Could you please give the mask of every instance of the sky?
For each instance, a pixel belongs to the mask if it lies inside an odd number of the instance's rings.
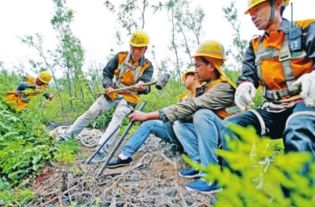
[[[43,36],[44,44],[44,48],[53,50],[57,45],[56,34],[52,27],[50,21],[54,13],[54,4],[52,0],[0,0],[0,23],[1,27],[0,40],[0,60],[6,69],[11,69],[18,67],[28,70],[29,65],[27,60],[32,59],[36,60],[38,56],[34,49],[30,48],[21,42],[20,37],[37,33]],[[67,6],[74,11],[74,21],[72,24],[72,30],[75,36],[79,38],[85,53],[84,69],[86,70],[90,65],[105,65],[111,48],[116,52],[129,49],[127,43],[117,47],[114,37],[117,23],[114,16],[110,14],[104,5],[105,0],[68,0]],[[231,28],[228,22],[224,19],[222,8],[230,4],[230,0],[211,1],[209,0],[193,0],[193,6],[200,6],[204,11],[206,15],[204,21],[204,30],[200,40],[215,39],[223,43],[226,48],[232,45]],[[153,15],[147,12],[145,30],[149,33],[151,40],[151,44],[155,45],[157,56],[163,56],[170,43],[169,27],[165,26],[168,20],[165,15]],[[259,33],[253,25],[248,15],[244,15],[243,13],[247,5],[247,0],[238,0],[236,4],[241,22],[241,37],[248,40],[254,35]],[[291,0],[294,4],[294,15],[295,19],[315,18],[314,7],[315,9],[315,0]],[[284,17],[289,17],[290,9],[288,8],[285,13]]]

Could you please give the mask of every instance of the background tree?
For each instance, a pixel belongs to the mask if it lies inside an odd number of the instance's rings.
[[[56,64],[55,63],[51,61],[50,56],[51,52],[49,49],[46,53],[43,48],[43,40],[41,35],[37,34],[34,35],[36,36],[29,35],[23,36],[25,37],[20,38],[22,42],[33,48],[37,51],[43,62],[39,61],[40,62],[36,62],[32,60],[29,60],[29,62],[32,66],[32,68],[42,68],[43,70],[48,69],[52,74],[52,75],[55,85],[57,95],[60,105],[61,111],[63,115],[64,120],[66,120],[64,103],[63,102],[61,95],[61,88],[59,84],[58,83],[56,76],[56,72],[57,72],[55,68]],[[33,71],[37,74],[41,71]]]
[[[154,12],[160,11],[161,13],[166,12],[170,21],[171,31],[170,44],[169,48],[172,53],[170,57],[166,58],[166,61],[162,60],[163,62],[167,62],[174,66],[175,70],[172,74],[177,76],[177,79],[180,80],[181,72],[189,66],[193,64],[192,54],[191,49],[196,48],[200,41],[200,36],[202,33],[202,25],[205,14],[201,8],[193,8],[190,1],[186,0],[170,0],[165,3],[161,2],[153,7]]]
[[[104,4],[107,9],[115,15],[117,20],[119,24],[119,26],[115,34],[116,36],[116,40],[118,45],[121,45],[125,40],[121,38],[123,33],[124,37],[130,35],[134,30],[139,29],[144,29],[145,27],[145,16],[148,6],[149,8],[149,4],[148,0],[128,0],[117,4],[117,1],[113,1],[113,3],[110,2],[112,1],[107,0]]]
[[[82,70],[82,67],[84,59],[84,53],[79,39],[73,35],[71,28],[71,24],[74,18],[72,10],[67,8],[65,4],[67,0],[53,0],[55,4],[55,13],[51,21],[54,29],[57,33],[57,38],[59,42],[58,47],[55,54],[54,61],[58,64],[63,68],[65,68],[65,72],[67,79],[67,83],[71,106],[73,107],[71,97],[78,98],[78,90],[80,93],[80,101],[84,101],[83,102],[85,106],[86,104],[84,89],[82,83],[86,83]]]
[[[80,40],[76,37],[74,35],[71,29],[71,24],[74,19],[73,11],[66,6],[66,0],[52,0],[55,4],[55,12],[51,20],[51,24],[56,32],[58,43],[56,50],[43,50],[43,39],[40,34],[33,35],[35,36],[29,35],[21,38],[22,42],[36,49],[42,61],[37,62],[30,60],[29,62],[32,67],[40,70],[44,70],[48,69],[52,73],[56,90],[61,108],[61,113],[66,121],[68,117],[66,112],[71,111],[76,111],[80,108],[84,107],[85,108],[89,105],[86,101],[91,101],[94,97],[92,89],[87,76],[83,73],[82,68],[84,57],[84,52],[81,46]],[[63,76],[58,82],[56,76],[61,73],[65,74],[65,79]],[[66,94],[63,98],[60,91],[64,89],[68,92]],[[65,109],[64,99],[70,104],[66,104],[70,109]],[[35,71],[36,74],[41,71]]]
[[[223,8],[224,16],[226,19],[230,24],[234,32],[232,35],[233,39],[232,40],[233,46],[231,47],[226,51],[228,59],[233,61],[228,65],[229,70],[237,71],[239,72],[242,66],[243,56],[245,54],[245,50],[248,43],[248,41],[242,39],[241,36],[240,27],[241,29],[241,23],[239,19],[237,7],[236,9],[235,5],[235,1],[231,1],[230,5],[227,5],[229,6]]]

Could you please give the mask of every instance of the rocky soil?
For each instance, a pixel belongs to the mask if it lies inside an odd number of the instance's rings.
[[[46,167],[33,183],[32,188],[37,197],[26,206],[107,206],[111,207],[122,206],[175,206],[210,206],[211,195],[207,195],[186,190],[184,187],[187,182],[192,181],[178,176],[178,170],[188,166],[182,160],[179,154],[174,154],[169,144],[162,142],[157,137],[151,137],[136,155],[131,165],[127,167],[119,168],[114,170],[106,169],[101,176],[96,176],[96,172],[99,168],[101,164],[97,165],[86,165],[85,161],[90,155],[93,149],[92,148],[82,147],[75,164],[67,166],[63,166],[55,164]]]

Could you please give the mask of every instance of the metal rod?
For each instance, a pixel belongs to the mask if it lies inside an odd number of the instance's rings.
[[[135,122],[136,121],[130,121],[128,125],[124,132],[115,145],[112,151],[106,157],[103,164],[102,165],[99,169],[96,174],[97,177],[101,175],[106,168],[108,163],[109,163],[113,156],[116,152],[127,135],[129,131]],[[142,103],[139,108],[139,109],[141,112],[144,108],[146,104],[146,102],[142,102]]]
[[[106,139],[96,150],[91,156],[87,159],[86,164],[89,164],[90,162],[96,155],[104,146],[108,141],[116,132],[120,127],[120,125],[118,125],[115,129],[110,135],[110,136],[106,138]]]

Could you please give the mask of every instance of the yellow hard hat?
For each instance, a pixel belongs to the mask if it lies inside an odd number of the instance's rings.
[[[192,66],[190,67],[185,71],[184,72],[182,75],[182,80],[185,81],[186,80],[186,76],[189,74],[195,74],[196,73],[195,68],[196,67]]]
[[[192,56],[195,58],[199,57],[203,57],[213,65],[221,75],[221,79],[225,80],[234,87],[235,87],[235,83],[228,78],[224,72],[222,66],[225,60],[225,56],[224,49],[223,45],[219,42],[214,40],[209,40],[202,42],[198,47],[196,53]]]
[[[199,45],[196,52],[193,56],[194,58],[199,57],[203,57],[213,64],[216,69],[223,75],[225,75],[221,67],[223,65],[225,58],[223,45],[219,42],[214,40],[206,40]]]
[[[256,6],[261,3],[265,2],[266,1],[270,1],[268,0],[248,0],[248,6],[245,12],[245,14],[248,14],[250,9]],[[290,1],[291,0],[282,0],[282,7],[284,7],[288,6],[288,5]]]
[[[245,12],[245,14],[248,14],[250,9],[256,6],[261,3],[265,2],[266,1],[270,1],[268,0],[248,0],[248,6]]]
[[[145,31],[141,30],[136,30],[132,35],[130,39],[130,45],[134,46],[135,47],[141,47],[148,46],[150,42],[150,40],[149,36]]]
[[[42,82],[46,84],[48,84],[52,78],[52,76],[48,71],[44,71],[40,73],[38,77],[38,79]]]
[[[283,0],[282,3],[282,7],[285,7],[289,5],[290,1],[291,0]]]
[[[30,76],[26,76],[24,80],[27,84],[32,85],[35,83],[35,77],[28,75]]]
[[[194,57],[199,57],[203,56],[204,57],[208,57],[223,60],[225,59],[224,50],[223,46],[220,42],[213,40],[209,40],[205,41],[198,46],[197,50],[193,56]]]

